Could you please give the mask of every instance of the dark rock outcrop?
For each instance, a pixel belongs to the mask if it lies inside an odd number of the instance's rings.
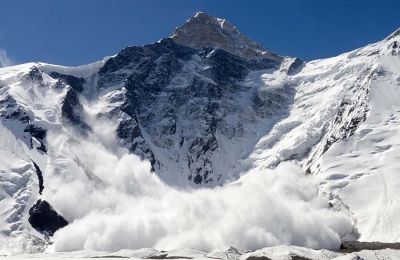
[[[32,137],[34,137],[39,140],[44,140],[44,137],[45,139],[47,132],[45,128],[39,127],[35,125],[31,122],[25,127],[24,132],[26,132],[30,133]]]
[[[349,241],[351,242],[344,242],[341,244],[339,252],[346,253],[358,252],[364,250],[374,250],[391,249],[400,250],[400,243],[392,243],[372,242],[371,242]]]
[[[52,78],[59,79],[60,81],[60,82],[70,86],[73,89],[78,92],[82,92],[83,90],[83,85],[85,82],[85,80],[83,78],[70,75],[61,74],[57,72],[52,72],[49,74]]]
[[[86,123],[84,121],[82,117],[83,109],[83,107],[79,100],[77,93],[73,88],[69,89],[64,100],[62,107],[62,115],[63,123],[67,125],[71,125],[76,127],[83,133],[84,133],[89,130],[91,130],[90,126]]]
[[[64,218],[57,213],[47,201],[43,200],[38,200],[35,205],[32,206],[29,210],[29,218],[28,220],[32,227],[39,232],[47,236],[52,236],[55,232],[61,228],[65,227],[68,223]]]
[[[30,69],[30,70],[28,74],[26,75],[25,79],[28,81],[39,84],[40,85],[42,84],[43,78],[42,72],[38,67],[34,66]]]
[[[290,65],[288,69],[288,75],[293,75],[299,72],[304,67],[305,63],[304,61],[298,58],[295,58],[293,62]]]
[[[37,177],[38,177],[39,187],[39,194],[42,194],[42,192],[44,188],[43,174],[39,166],[33,161],[32,162],[36,171]]]

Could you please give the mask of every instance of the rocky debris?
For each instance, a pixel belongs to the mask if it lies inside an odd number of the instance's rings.
[[[59,229],[64,227],[69,224],[64,218],[57,213],[47,201],[39,199],[29,210],[29,218],[28,220],[32,227],[39,232],[47,236],[51,236]]]

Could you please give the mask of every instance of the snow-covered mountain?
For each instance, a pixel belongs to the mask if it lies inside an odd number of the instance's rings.
[[[117,54],[95,63],[78,67],[69,67],[40,63],[29,63],[0,69],[0,237],[3,253],[43,250],[50,236],[57,230],[87,214],[91,206],[79,198],[69,200],[70,194],[81,190],[102,189],[108,185],[120,185],[109,172],[98,169],[98,160],[88,162],[88,158],[103,159],[90,153],[83,156],[75,146],[87,140],[99,143],[109,151],[118,155],[129,152],[149,161],[149,168],[167,185],[179,190],[215,187],[234,182],[250,171],[274,168],[286,161],[293,161],[319,181],[320,193],[328,197],[331,209],[351,215],[355,227],[350,237],[366,241],[400,242],[400,222],[397,217],[400,212],[400,197],[396,191],[400,186],[400,132],[398,126],[400,115],[400,29],[380,42],[332,58],[305,62],[297,58],[280,56],[269,51],[245,36],[225,20],[198,13],[177,29],[170,37],[148,45],[127,47]]]

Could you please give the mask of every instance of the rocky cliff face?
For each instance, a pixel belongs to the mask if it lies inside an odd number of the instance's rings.
[[[117,132],[122,141],[133,152],[151,161],[155,171],[161,173],[167,181],[178,182],[187,179],[188,183],[217,185],[222,183],[232,176],[227,175],[218,165],[222,161],[241,156],[232,151],[228,154],[223,153],[229,146],[239,144],[238,140],[248,138],[255,140],[248,131],[249,125],[255,125],[264,120],[279,116],[291,101],[291,89],[286,86],[272,91],[262,90],[257,86],[246,86],[245,79],[251,71],[268,70],[273,71],[281,69],[282,61],[267,58],[247,59],[233,55],[225,50],[206,47],[195,49],[181,45],[170,39],[164,39],[157,43],[140,47],[129,47],[106,62],[99,72],[98,89],[105,89],[121,86],[125,93],[112,102],[123,103],[111,112],[121,119]],[[173,171],[177,176],[170,176]]]
[[[170,37],[172,39],[179,44],[197,49],[204,47],[208,47],[222,49],[234,55],[247,59],[251,59],[266,58],[277,61],[281,61],[282,57],[272,53],[259,44],[253,41],[241,33],[237,28],[230,24],[227,20],[213,17],[199,11],[195,16],[191,17],[185,24],[177,28]]]
[[[253,79],[245,78],[254,71],[284,71],[281,73],[291,73],[302,66],[301,60],[282,57],[269,52],[243,35],[226,21],[202,13],[198,13],[182,26],[176,29],[172,36],[150,45],[126,48],[113,58],[109,59],[99,71],[97,85],[99,89],[122,88],[124,93],[112,101],[122,105],[111,112],[121,119],[117,132],[122,141],[132,152],[150,160],[154,169],[166,181],[172,184],[220,185],[230,179],[236,179],[240,170],[237,161],[247,154],[258,138],[251,129],[261,127],[261,131],[268,131],[270,120],[275,120],[284,114],[293,98],[293,90],[287,84],[275,89],[261,89],[259,85],[247,83]],[[229,148],[236,146],[241,148],[233,150]]]

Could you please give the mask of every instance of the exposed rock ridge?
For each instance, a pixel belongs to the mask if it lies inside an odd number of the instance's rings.
[[[256,42],[250,39],[238,31],[236,27],[230,24],[227,20],[213,17],[203,12],[198,12],[195,16],[191,17],[186,23],[176,29],[170,37],[179,44],[198,49],[202,47],[220,48],[230,53],[247,59],[264,58],[275,60],[279,60],[283,59],[279,56],[270,52]]]

